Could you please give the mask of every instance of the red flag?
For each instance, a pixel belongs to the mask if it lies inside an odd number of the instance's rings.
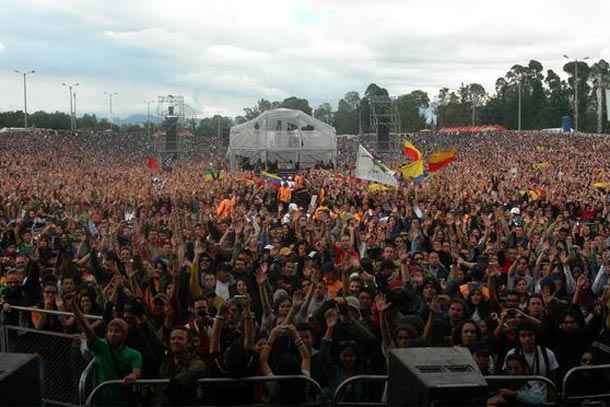
[[[151,157],[147,157],[147,166],[151,169],[159,169],[159,165],[157,161]]]
[[[429,166],[428,168],[429,172],[433,172],[439,170],[439,169],[449,165],[452,162],[456,160],[456,150],[452,150],[430,154],[429,159]]]

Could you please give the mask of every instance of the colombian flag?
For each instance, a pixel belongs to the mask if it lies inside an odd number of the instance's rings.
[[[545,190],[541,189],[531,189],[529,192],[529,196],[532,201],[535,201],[539,199],[545,195]]]
[[[433,172],[438,170],[443,167],[447,166],[456,159],[456,150],[452,148],[452,150],[430,154],[429,159],[429,172]]]
[[[406,156],[412,158],[414,162],[415,161],[421,160],[422,156],[422,153],[413,145],[408,141],[406,139],[403,143],[403,152]]]
[[[424,170],[423,160],[421,159],[411,163],[402,165],[400,168],[403,178],[407,179],[409,178],[418,179],[423,176]]]
[[[280,188],[282,180],[281,177],[275,174],[270,173],[266,172],[261,172],[260,176],[261,176],[262,181],[263,180],[274,187]]]

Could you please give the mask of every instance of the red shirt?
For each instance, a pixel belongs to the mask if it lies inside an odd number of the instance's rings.
[[[356,258],[360,261],[360,254],[352,247],[351,247],[346,250],[342,248],[341,244],[336,244],[333,248],[336,254],[336,260],[334,264],[336,266],[340,266],[347,257],[349,255]]]

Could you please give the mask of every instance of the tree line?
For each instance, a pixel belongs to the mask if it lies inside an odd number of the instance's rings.
[[[371,118],[374,109],[380,125],[391,126],[402,133],[447,126],[462,126],[482,124],[499,124],[511,129],[533,130],[560,127],[562,116],[570,116],[574,121],[575,111],[574,97],[578,99],[579,130],[587,132],[610,132],[603,91],[610,87],[610,65],[603,59],[590,65],[586,61],[568,62],[562,68],[568,79],[563,79],[551,69],[545,70],[540,62],[531,59],[527,65],[516,64],[503,76],[496,80],[494,89],[487,90],[479,83],[463,84],[457,89],[442,88],[436,96],[418,89],[391,99],[387,89],[372,82],[365,90],[362,97],[358,91],[348,91],[337,103],[336,108],[329,102],[322,103],[316,108],[312,108],[307,99],[293,96],[280,101],[259,100],[254,106],[243,108],[244,114],[232,118],[219,115],[199,120],[188,120],[186,127],[195,134],[202,136],[215,134],[227,135],[230,127],[252,119],[267,110],[283,107],[300,110],[334,126],[339,134],[375,133]],[[40,111],[27,116],[29,122],[36,127],[63,130],[70,130],[70,116],[62,112],[49,113]],[[96,115],[86,114],[77,119],[77,128],[84,130],[102,130],[111,127],[107,119],[98,120]],[[21,127],[23,123],[23,111],[0,112],[0,127]],[[130,131],[142,131],[146,129],[146,123],[135,125],[114,126],[115,130]],[[578,73],[578,84],[574,79],[576,69]],[[158,126],[161,130],[166,127],[165,123]]]

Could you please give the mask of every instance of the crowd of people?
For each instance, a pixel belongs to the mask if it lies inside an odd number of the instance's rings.
[[[79,135],[11,132],[0,134],[0,280],[4,323],[55,332],[81,334],[95,358],[96,381],[120,379],[125,385],[105,388],[98,397],[99,404],[235,404],[328,399],[343,380],[358,374],[385,374],[391,349],[430,346],[456,346],[468,349],[482,374],[541,375],[560,385],[569,368],[610,362],[610,204],[609,139],[604,137],[517,132],[478,134],[432,134],[408,136],[411,143],[427,154],[455,147],[458,159],[448,167],[427,175],[421,184],[400,178],[398,187],[371,190],[366,182],[352,178],[357,142],[347,141],[340,146],[336,169],[303,169],[280,186],[262,181],[254,171],[230,172],[224,168],[222,152],[216,149],[178,158],[168,172],[146,166],[148,139],[105,133]],[[548,400],[548,390],[534,381],[514,387],[503,387],[489,394],[488,405],[540,405]],[[306,374],[321,385],[325,393],[316,397],[313,387],[300,380],[264,384],[245,382],[228,386],[197,386],[197,379],[208,377],[282,376]],[[346,386],[341,401],[378,401],[386,396],[383,388],[362,380]],[[607,376],[592,373],[575,377],[570,392],[590,395],[608,388]],[[134,393],[132,384],[141,378],[166,378],[168,384]],[[395,169],[408,159],[400,154],[383,159]],[[209,169],[225,170],[212,178],[202,176]],[[69,311],[72,315],[53,315],[42,310]],[[20,312],[16,306],[37,308],[40,312]]]

